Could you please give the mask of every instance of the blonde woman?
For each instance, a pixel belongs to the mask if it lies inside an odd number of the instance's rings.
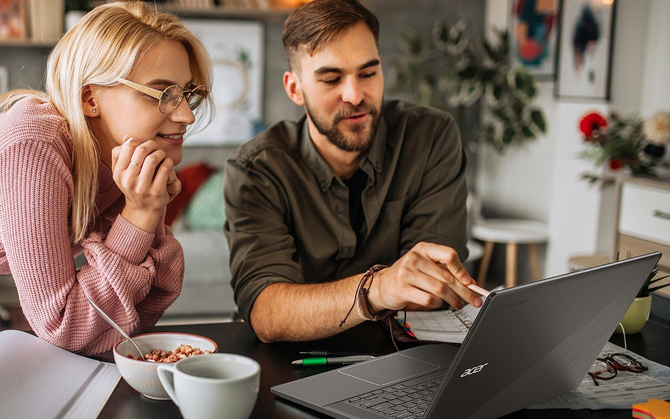
[[[50,56],[46,78],[46,94],[32,91],[9,92],[0,98],[0,250],[0,271],[13,273],[22,308],[35,333],[48,342],[72,351],[88,355],[108,351],[121,336],[90,308],[88,296],[128,333],[138,333],[152,326],[180,293],[184,267],[183,250],[163,221],[166,206],[182,187],[172,167],[181,161],[184,133],[195,120],[194,110],[203,102],[211,106],[207,96],[211,82],[210,61],[202,45],[173,15],[161,13],[141,2],[105,4],[94,9],[60,40]],[[73,258],[83,251],[87,262],[77,271]]]

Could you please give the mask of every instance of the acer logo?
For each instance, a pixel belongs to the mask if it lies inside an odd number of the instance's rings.
[[[460,377],[464,377],[478,373],[487,365],[489,364],[487,363],[471,368],[467,369],[462,373]]]

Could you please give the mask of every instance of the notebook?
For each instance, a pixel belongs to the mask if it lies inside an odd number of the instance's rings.
[[[490,293],[460,347],[447,344],[429,344],[408,349],[351,366],[341,368],[272,387],[271,391],[283,398],[336,418],[379,419],[383,418],[440,419],[445,417],[483,419],[495,418],[538,403],[577,388],[605,345],[661,255],[654,253]]]
[[[114,364],[105,363],[77,355],[52,345],[33,335],[15,330],[0,331],[0,353],[4,359],[0,363],[0,416],[25,419],[36,418],[89,418],[96,417],[120,379],[120,374]]]
[[[471,327],[480,309],[470,305],[466,305],[462,310],[454,310],[454,309],[434,311],[408,311],[405,323],[405,329],[419,340],[444,342],[453,343],[462,343]],[[400,315],[396,318],[402,321],[403,315]]]

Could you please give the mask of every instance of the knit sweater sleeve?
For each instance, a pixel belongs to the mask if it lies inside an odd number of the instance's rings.
[[[89,355],[107,351],[121,337],[88,305],[87,296],[94,301],[128,333],[136,333],[154,325],[164,310],[179,296],[183,275],[183,253],[180,245],[164,227],[154,235],[143,231],[118,215],[108,232],[93,232],[81,243],[88,262],[77,272],[72,253],[69,222],[69,216],[72,191],[72,176],[61,154],[49,142],[24,140],[3,148],[0,152],[0,225],[6,257],[17,287],[22,308],[34,332],[46,341],[71,351]]]

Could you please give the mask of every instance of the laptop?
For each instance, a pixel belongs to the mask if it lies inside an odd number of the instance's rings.
[[[491,293],[487,298],[460,348],[447,344],[429,344],[412,348],[364,362],[272,387],[271,391],[280,397],[336,418],[380,419],[385,418],[496,418],[575,389],[581,382],[619,323],[642,285],[662,255],[656,252]]]

